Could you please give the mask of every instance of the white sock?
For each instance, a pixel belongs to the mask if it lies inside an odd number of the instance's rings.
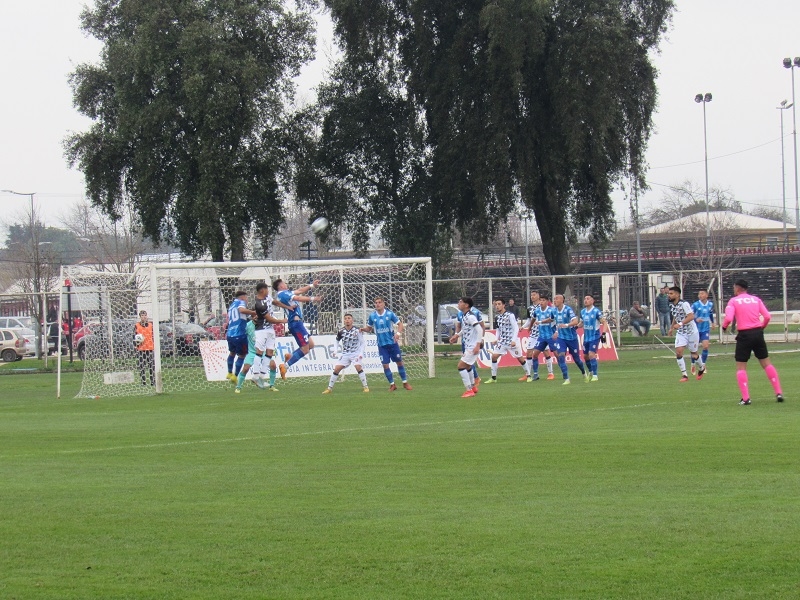
[[[679,358],[677,358],[677,363],[682,374],[686,374],[686,368],[685,361],[683,357]]]
[[[328,388],[333,388],[338,376],[337,374],[331,374],[329,381]]]
[[[364,388],[368,387],[367,379],[366,374],[364,371],[362,371],[358,373],[359,378]]]
[[[471,369],[467,369],[463,370],[459,370],[459,374],[466,389],[468,390],[472,388],[470,381]]]
[[[545,360],[547,368],[549,374],[553,374],[553,366],[554,358],[552,355],[550,358]]]
[[[498,368],[498,362],[493,361],[491,365],[491,373],[492,377],[496,377],[497,376]]]

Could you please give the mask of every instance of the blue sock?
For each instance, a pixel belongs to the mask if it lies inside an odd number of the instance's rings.
[[[244,384],[246,376],[246,373],[240,371],[238,375],[237,376],[237,387],[241,388]]]
[[[478,379],[478,373],[477,366],[474,364],[472,367],[474,378]]]
[[[234,364],[235,356],[233,356],[229,355],[227,362],[228,368],[228,373],[233,373]]]
[[[539,364],[538,357],[531,360],[532,366],[532,371],[534,376],[538,376]]]
[[[702,360],[704,364],[707,363],[708,356],[709,352],[706,348],[702,352]]]
[[[402,366],[398,366],[398,373],[400,376],[402,382],[406,382],[407,380],[406,371],[404,365]]]
[[[301,349],[299,348],[294,351],[289,360],[286,364],[287,368],[291,366],[300,360],[305,356]]]
[[[235,362],[235,374],[238,376],[241,370],[244,363],[244,357],[237,357],[236,361]]]
[[[597,375],[598,362],[596,358],[589,360],[589,364],[591,372],[593,375]]]
[[[276,370],[270,368],[269,373],[269,383],[270,387],[275,385],[276,375]]]
[[[557,358],[558,364],[561,370],[564,380],[569,378],[568,374],[568,370],[566,360],[564,355],[559,355]]]
[[[691,365],[694,366],[696,362],[697,359],[695,357],[691,357]]]
[[[393,379],[393,375],[390,368],[386,367],[388,368],[384,368],[384,373],[389,383],[392,384],[394,383]]]
[[[577,365],[581,372],[581,373],[585,375],[585,367],[583,362],[580,358],[579,354],[577,352],[575,353],[571,353],[575,364]]]

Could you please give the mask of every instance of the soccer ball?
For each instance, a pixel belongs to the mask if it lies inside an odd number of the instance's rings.
[[[800,313],[793,313],[791,319],[792,323],[796,324],[800,323]]]
[[[320,234],[328,227],[329,223],[328,219],[324,217],[319,217],[313,221],[310,226],[311,230],[316,234]]]
[[[144,340],[144,335],[140,333],[136,333],[134,337],[134,342],[136,346],[140,345]]]

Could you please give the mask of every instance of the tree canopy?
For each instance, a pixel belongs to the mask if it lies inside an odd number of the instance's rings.
[[[94,7],[83,10],[82,28],[104,43],[100,64],[80,64],[71,76],[75,107],[95,122],[88,131],[70,136],[65,143],[67,159],[84,173],[90,200],[113,217],[122,214],[126,202],[133,206],[141,221],[143,233],[157,243],[165,237],[193,256],[209,252],[214,260],[222,261],[226,251],[232,260],[244,260],[244,235],[254,226],[267,242],[282,225],[282,191],[289,169],[289,155],[295,124],[286,111],[293,94],[292,79],[313,54],[313,22],[307,5],[300,2],[293,13],[279,0],[96,0]]]
[[[323,168],[330,184],[339,186],[341,205],[374,217],[382,204],[388,231],[393,232],[429,222],[436,227],[454,225],[466,232],[491,234],[520,203],[533,212],[543,241],[545,258],[552,273],[569,272],[569,244],[584,230],[596,244],[605,241],[615,230],[611,191],[621,177],[633,177],[643,186],[643,158],[656,103],[655,70],[649,60],[668,24],[673,8],[672,0],[548,0],[537,2],[502,0],[450,3],[433,0],[326,0],[345,50],[345,66],[339,73],[339,84],[319,101],[325,116],[320,157],[330,161]],[[410,237],[431,239],[430,230],[422,229]],[[360,191],[360,204],[347,201]],[[403,152],[411,140],[415,151]],[[343,174],[357,173],[355,182]],[[367,184],[371,193],[356,188]]]

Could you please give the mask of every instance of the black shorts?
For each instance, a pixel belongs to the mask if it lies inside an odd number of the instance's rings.
[[[763,329],[739,330],[736,337],[735,362],[749,362],[751,351],[759,361],[768,357],[768,352],[764,336]]]

